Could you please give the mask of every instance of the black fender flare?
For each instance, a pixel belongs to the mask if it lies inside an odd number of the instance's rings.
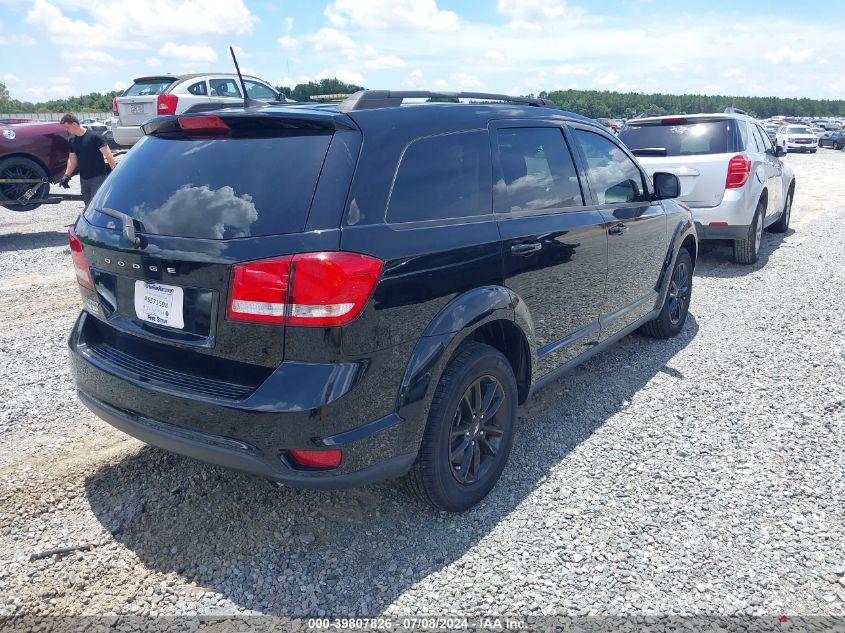
[[[447,304],[429,324],[417,342],[406,365],[396,402],[396,411],[404,420],[412,422],[402,426],[402,444],[419,447],[435,389],[448,362],[462,342],[475,330],[487,323],[498,320],[510,321],[520,329],[528,342],[531,361],[536,353],[533,322],[524,302],[508,288],[496,285],[489,285],[472,289],[459,295]]]
[[[673,229],[662,268],[655,289],[658,294],[658,300],[655,308],[659,309],[663,304],[669,285],[669,281],[679,252],[686,239],[691,235],[695,241],[695,251],[691,253],[693,261],[693,273],[698,254],[698,240],[693,219],[690,213],[686,213],[678,218]]]

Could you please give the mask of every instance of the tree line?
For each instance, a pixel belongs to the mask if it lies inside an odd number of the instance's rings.
[[[845,100],[826,100],[767,97],[741,97],[695,94],[674,95],[657,93],[653,94],[582,90],[560,90],[529,95],[549,99],[563,109],[591,117],[630,118],[640,114],[664,115],[685,113],[720,112],[731,105],[759,118],[768,118],[775,115],[845,117]],[[102,93],[96,92],[81,96],[35,103],[13,99],[5,85],[0,82],[0,113],[70,112],[111,112],[113,97],[121,95],[119,91]],[[278,90],[295,101],[307,101],[311,96],[321,94],[348,94],[363,88],[334,78],[318,80],[293,86],[276,86]]]

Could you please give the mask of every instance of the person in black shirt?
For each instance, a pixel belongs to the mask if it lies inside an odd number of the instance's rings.
[[[71,136],[69,140],[69,156],[65,174],[60,183],[61,187],[68,188],[68,182],[78,166],[80,176],[82,196],[86,207],[107,176],[106,161],[111,169],[115,169],[116,163],[109,147],[103,136],[80,125],[78,118],[72,114],[65,114],[60,122]]]

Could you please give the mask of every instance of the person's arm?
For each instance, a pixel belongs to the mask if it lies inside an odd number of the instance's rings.
[[[77,158],[75,153],[71,152],[69,154],[64,177],[62,178],[61,183],[65,186],[74,173],[77,167]]]
[[[100,150],[112,170],[116,168],[116,162],[111,150],[107,144],[101,147]]]

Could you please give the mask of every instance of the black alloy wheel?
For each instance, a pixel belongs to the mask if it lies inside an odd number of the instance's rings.
[[[670,281],[668,313],[670,323],[675,327],[682,319],[688,310],[691,291],[690,280],[690,272],[688,262],[684,259],[678,261]]]
[[[451,470],[454,477],[462,485],[472,484],[484,477],[496,461],[508,424],[499,413],[502,405],[506,397],[502,386],[494,376],[486,375],[476,380],[465,392],[458,405],[450,432],[449,455]]]
[[[439,510],[461,512],[481,501],[495,486],[507,462],[515,433],[518,402],[517,382],[509,361],[497,348],[477,342],[469,342],[461,345],[447,365],[435,389],[417,458],[407,475],[410,487],[418,497]]]

